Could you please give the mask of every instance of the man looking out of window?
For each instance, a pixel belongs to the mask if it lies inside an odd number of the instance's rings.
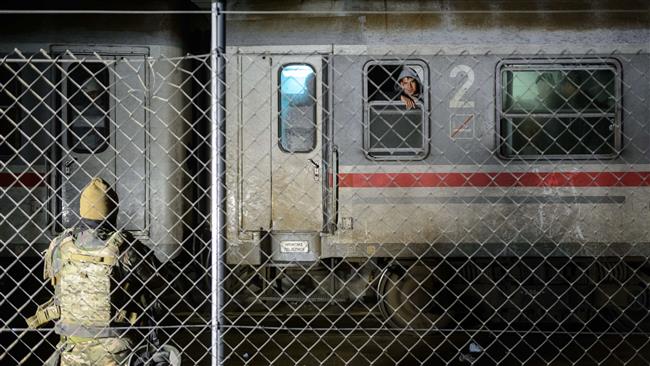
[[[404,66],[398,77],[398,85],[400,93],[400,99],[405,105],[408,110],[414,108],[420,98],[421,90],[421,82],[419,77],[415,70],[408,66]]]

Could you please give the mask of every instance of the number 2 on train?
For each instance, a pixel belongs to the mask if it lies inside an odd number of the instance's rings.
[[[474,101],[467,101],[462,99],[473,84],[475,79],[474,76],[474,72],[470,66],[464,65],[457,65],[451,70],[450,75],[451,78],[456,78],[460,73],[465,74],[467,78],[460,88],[449,102],[449,108],[474,108]]]

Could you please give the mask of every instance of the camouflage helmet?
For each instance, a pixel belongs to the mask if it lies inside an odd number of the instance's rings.
[[[80,203],[80,217],[91,220],[104,220],[108,219],[116,213],[117,203],[117,196],[105,181],[100,178],[93,178],[90,182],[84,189],[81,194]]]

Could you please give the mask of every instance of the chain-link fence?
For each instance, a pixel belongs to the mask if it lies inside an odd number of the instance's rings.
[[[227,59],[227,237],[226,260],[229,271],[222,285],[226,295],[223,330],[226,364],[380,364],[384,365],[511,364],[542,365],[648,364],[648,294],[647,279],[648,141],[647,116],[648,54],[642,50],[589,49],[582,52],[554,47],[531,50],[478,47],[463,49],[425,48],[404,52],[385,46],[386,53],[369,53],[365,47],[338,46],[318,52],[234,48]]]
[[[49,323],[38,329],[27,329],[26,319],[55,294],[49,279],[43,279],[45,248],[66,228],[83,225],[78,209],[81,190],[93,176],[101,176],[115,188],[120,201],[116,225],[129,235],[127,249],[139,248],[136,268],[126,268],[114,289],[114,319],[136,304],[136,322],[111,327],[124,330],[140,350],[172,345],[180,351],[183,364],[210,364],[213,294],[219,291],[218,344],[223,364],[333,365],[346,364],[446,364],[608,365],[648,363],[648,225],[650,169],[647,95],[650,58],[646,50],[591,49],[578,53],[563,49],[509,50],[470,49],[372,53],[352,47],[330,47],[314,52],[234,48],[222,55],[225,66],[225,171],[224,228],[210,227],[210,55],[163,58],[132,54],[45,52],[26,55],[17,50],[0,61],[2,237],[2,351],[0,358],[10,364],[40,364],[56,351],[59,337]],[[224,238],[223,255],[217,259],[225,277],[212,282],[211,228]]]
[[[183,364],[209,364],[211,351],[211,324],[210,235],[205,223],[210,211],[206,198],[209,193],[209,99],[209,56],[174,58],[153,58],[132,48],[128,52],[74,53],[68,50],[27,54],[18,50],[0,59],[1,192],[0,248],[2,297],[1,364],[41,365],[56,351],[70,350],[90,338],[105,337],[104,328],[110,327],[122,338],[132,339],[131,349],[142,355],[172,346],[180,352]],[[109,263],[110,256],[79,233],[93,224],[80,217],[80,193],[93,177],[101,177],[117,193],[118,211],[114,223],[127,239],[120,246],[120,255],[112,269],[110,324],[97,324],[99,295],[105,279],[92,277],[93,265]],[[74,237],[77,247],[86,249],[73,258],[68,250],[57,247],[51,255],[45,251],[55,237]],[[27,319],[35,314],[41,328],[28,328]],[[85,325],[88,329],[64,330],[68,323]],[[118,353],[123,351],[105,343],[106,351]],[[77,277],[72,278],[65,268],[76,268]],[[67,345],[61,343],[58,333],[68,337]],[[75,227],[79,230],[72,233],[63,230]],[[47,320],[57,320],[57,329]],[[78,291],[71,294],[66,285]],[[55,302],[43,306],[52,297]]]

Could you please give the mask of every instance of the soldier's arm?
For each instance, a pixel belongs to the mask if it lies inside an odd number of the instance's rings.
[[[121,273],[122,282],[121,286],[139,306],[139,313],[146,312],[152,315],[160,311],[160,296],[167,284],[160,272],[161,264],[155,256],[153,251],[146,246],[141,242],[128,234],[123,235],[125,239],[120,256],[120,261],[119,269]]]
[[[134,238],[129,234],[125,234],[125,247],[120,256],[120,267],[127,277],[137,277],[136,279],[144,285],[151,289],[164,287],[166,282],[160,273],[161,267],[161,263],[155,256],[153,251],[138,240]]]

